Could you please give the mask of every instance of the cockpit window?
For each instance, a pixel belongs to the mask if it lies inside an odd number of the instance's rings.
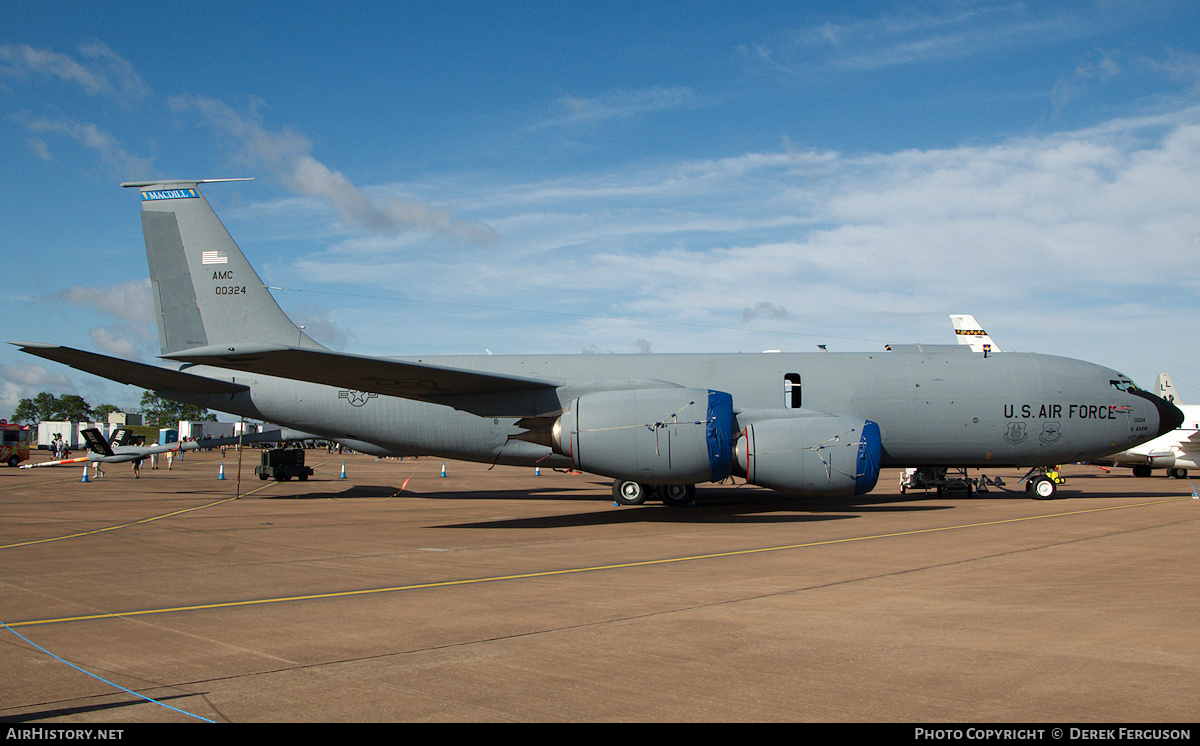
[[[1139,390],[1137,386],[1129,379],[1118,379],[1116,380],[1110,380],[1110,385],[1117,390],[1125,392],[1133,392]]]

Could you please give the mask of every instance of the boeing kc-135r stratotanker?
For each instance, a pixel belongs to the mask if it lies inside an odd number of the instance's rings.
[[[376,455],[425,455],[502,464],[574,468],[614,479],[613,496],[621,504],[637,504],[653,496],[670,505],[691,503],[696,485],[736,477],[770,489],[812,496],[862,495],[875,487],[881,467],[1031,467],[1097,459],[1168,433],[1183,421],[1180,411],[1113,370],[1073,359],[1021,352],[979,356],[964,346],[907,345],[873,353],[507,355],[380,358],[332,352],[309,337],[284,314],[197,187],[214,179],[128,183],[141,190],[141,216],[163,358],[181,364],[172,370],[50,344],[17,343],[24,351],[123,383],[153,390],[162,397],[292,427]],[[1040,497],[1053,496],[1054,482],[1035,478],[1030,487]]]

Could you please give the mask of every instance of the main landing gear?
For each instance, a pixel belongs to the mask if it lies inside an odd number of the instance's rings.
[[[614,481],[612,489],[614,500],[617,504],[630,506],[639,505],[650,499],[660,499],[666,506],[679,507],[689,505],[695,500],[695,485],[668,485],[662,486],[648,485],[632,481],[618,479]]]

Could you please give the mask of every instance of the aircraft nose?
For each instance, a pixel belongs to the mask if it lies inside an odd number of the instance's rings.
[[[1134,390],[1135,394],[1150,401],[1157,409],[1159,425],[1157,436],[1161,436],[1178,428],[1183,422],[1185,417],[1182,411],[1172,403],[1143,390]]]
[[[1165,400],[1155,395],[1154,402],[1159,414],[1159,426],[1158,435],[1161,436],[1180,427],[1185,418],[1184,413],[1172,403]]]

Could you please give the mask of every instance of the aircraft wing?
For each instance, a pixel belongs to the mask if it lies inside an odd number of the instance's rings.
[[[371,357],[333,352],[328,350],[259,343],[220,345],[184,350],[165,356],[165,358],[384,395],[442,404],[489,415],[534,414],[546,408],[534,401],[543,401],[552,409],[559,405],[553,391],[563,382],[528,378],[488,372],[431,365],[415,361]]]
[[[248,390],[247,386],[107,356],[58,345],[32,342],[12,342],[24,352],[67,365],[76,369],[122,383],[152,390],[175,390],[206,394],[232,394]]]

